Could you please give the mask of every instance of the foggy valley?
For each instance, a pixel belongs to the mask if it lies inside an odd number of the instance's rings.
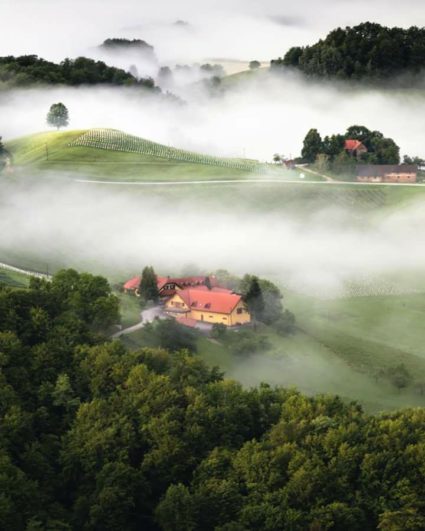
[[[22,531],[60,530],[267,531],[420,531],[425,528],[424,494],[425,386],[425,147],[425,13],[422,0],[406,0],[402,6],[379,0],[374,2],[337,0],[287,2],[244,0],[193,2],[117,0],[2,0],[0,19],[0,529]]]

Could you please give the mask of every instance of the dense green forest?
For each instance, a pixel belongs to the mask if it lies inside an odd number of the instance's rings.
[[[278,69],[282,67],[295,67],[307,75],[331,78],[348,79],[364,79],[379,80],[401,74],[418,74],[425,68],[425,28],[412,27],[408,29],[386,27],[375,23],[367,22],[354,27],[339,28],[329,33],[327,37],[311,46],[291,48],[283,57],[271,61],[271,69]]]
[[[121,69],[108,66],[103,62],[81,57],[72,60],[66,59],[58,64],[42,59],[35,55],[16,57],[12,56],[0,57],[0,86],[11,87],[24,87],[36,84],[61,85],[68,85],[72,86],[105,84],[110,85],[138,86],[148,89],[157,90],[152,79],[148,78],[139,80],[131,74]]]
[[[245,390],[238,383],[224,379],[219,370],[207,367],[193,352],[148,348],[129,353],[119,342],[106,339],[118,317],[118,302],[103,278],[68,270],[57,273],[52,282],[33,280],[29,289],[0,288],[0,528],[10,530],[117,530],[293,530],[420,530],[425,528],[425,492],[424,409],[410,410],[375,417],[365,414],[356,403],[345,404],[337,397],[306,397],[296,391],[266,386]]]

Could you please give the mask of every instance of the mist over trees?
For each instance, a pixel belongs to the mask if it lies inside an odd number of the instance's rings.
[[[154,48],[153,46],[149,44],[145,41],[140,39],[131,39],[133,40],[122,38],[108,38],[102,43],[101,47],[108,49],[139,49],[145,51],[149,51],[153,52]]]
[[[0,58],[0,81],[6,88],[30,86],[34,84],[63,85],[75,86],[84,85],[97,85],[138,86],[148,89],[155,89],[154,81],[150,78],[138,80],[131,74],[119,68],[107,66],[104,62],[82,57],[74,59],[66,59],[58,64],[42,59],[35,55],[17,57],[9,56]]]
[[[238,289],[242,294],[243,299],[246,303],[250,312],[254,319],[273,328],[282,335],[288,335],[294,333],[296,329],[296,319],[293,313],[287,309],[283,310],[283,296],[279,288],[269,280],[265,279],[261,279],[252,275],[245,275],[238,285]],[[263,349],[253,349],[253,351],[260,351]],[[252,338],[253,345],[256,339]]]
[[[276,59],[271,61],[272,70],[284,67],[292,67],[298,69],[307,75],[330,78],[361,80],[359,79],[381,80],[402,74],[418,74],[425,68],[425,29],[414,26],[408,29],[394,27],[390,28],[375,23],[367,22],[354,27],[338,28],[329,33],[326,38],[311,46],[291,48],[283,58]]]
[[[389,415],[369,416],[355,403],[346,404],[334,396],[306,397],[296,391],[262,385],[251,390],[224,378],[220,370],[208,367],[195,355],[178,348],[170,334],[168,349],[145,348],[130,352],[122,344],[105,339],[118,319],[118,304],[105,279],[69,270],[58,273],[51,282],[32,279],[30,289],[0,288],[0,520],[2,528],[23,531],[41,529],[86,530],[210,530],[291,529],[296,531],[327,529],[356,530],[425,528],[423,428],[425,417],[424,409],[406,410]],[[405,372],[401,366],[394,374],[399,386],[405,385]]]
[[[379,131],[372,131],[361,125],[354,125],[349,127],[345,133],[326,136],[323,139],[317,129],[311,129],[307,134],[304,140],[301,156],[304,161],[310,163],[318,162],[319,164],[326,165],[337,172],[344,171],[347,167],[352,166],[358,163],[379,164],[400,164],[400,149],[392,138],[387,138]],[[345,144],[346,140],[357,140],[362,143],[366,150],[356,155],[350,154],[345,148]]]

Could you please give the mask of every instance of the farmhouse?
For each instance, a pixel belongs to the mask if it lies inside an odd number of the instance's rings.
[[[217,278],[213,275],[209,276],[194,276],[177,278],[157,276],[157,285],[160,297],[165,298],[171,297],[178,291],[190,287],[206,286],[208,284],[212,287],[218,287]],[[125,292],[138,295],[138,292],[141,280],[141,276],[136,276],[125,283],[123,287]]]
[[[357,167],[357,182],[383,183],[415,183],[417,180],[417,166],[404,164],[402,165],[361,165]]]
[[[345,141],[345,143],[344,148],[347,153],[354,157],[359,157],[363,154],[368,152],[368,150],[364,144],[358,140],[350,139],[349,139]]]
[[[221,323],[226,326],[236,326],[246,324],[251,321],[251,316],[241,296],[222,288],[215,288],[209,289],[205,286],[201,286],[196,288],[187,288],[176,292],[165,304],[165,312],[170,316],[174,317],[181,322],[203,322],[213,324]]]

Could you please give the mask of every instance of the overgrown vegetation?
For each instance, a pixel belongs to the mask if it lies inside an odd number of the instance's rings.
[[[413,27],[408,29],[386,27],[375,23],[367,22],[354,27],[338,28],[329,33],[327,37],[312,46],[300,47],[293,47],[281,58],[271,61],[272,70],[284,67],[293,67],[310,76],[343,79],[367,79],[377,81],[404,74],[418,75],[425,66],[425,28]],[[390,83],[395,83],[393,78]]]
[[[119,342],[106,342],[104,334],[117,318],[117,303],[104,279],[71,271],[60,272],[51,283],[32,280],[30,290],[0,288],[0,521],[3,529],[24,530],[48,529],[127,530],[178,530],[323,529],[366,530],[424,529],[425,523],[425,495],[423,438],[424,408],[376,417],[365,414],[357,404],[345,404],[337,397],[308,398],[295,391],[265,386],[244,390],[238,383],[226,380],[217,369],[209,369],[197,357],[170,344],[170,350],[146,348],[129,353]]]

